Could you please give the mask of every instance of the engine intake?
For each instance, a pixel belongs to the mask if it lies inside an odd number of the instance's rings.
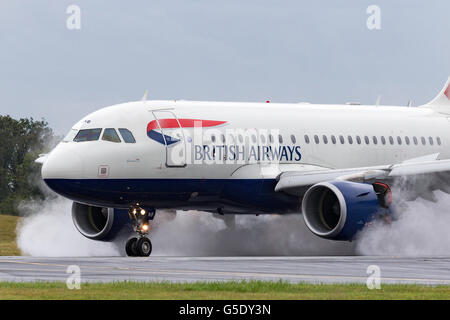
[[[386,184],[384,189],[380,184],[373,185],[369,184],[335,180],[335,181],[319,183],[308,189],[303,198],[302,205],[302,211],[305,223],[310,230],[315,234],[324,238],[336,240],[352,240],[357,232],[361,229],[376,216],[379,214],[387,213],[385,199],[388,194],[390,198],[390,189]]]
[[[112,240],[123,227],[130,221],[126,210],[120,210],[112,208],[104,208],[87,205],[74,202],[72,206],[72,218],[75,226],[82,235],[90,239],[97,240]]]

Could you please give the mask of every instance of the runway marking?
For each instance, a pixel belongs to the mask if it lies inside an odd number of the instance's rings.
[[[248,272],[224,271],[189,270],[183,270],[148,268],[131,267],[109,266],[94,266],[80,265],[81,270],[90,270],[91,273],[103,273],[99,270],[108,270],[131,271],[139,274],[164,275],[191,275],[210,276],[233,277],[247,278],[248,277],[257,278],[264,277],[280,279],[284,278],[318,280],[322,279],[331,280],[335,279],[346,280],[364,280],[368,277],[346,275],[300,274],[278,273]],[[408,282],[428,282],[435,283],[450,284],[450,279],[418,278],[406,278],[382,277],[382,280],[387,281]],[[69,264],[42,263],[38,262],[30,262],[13,260],[5,261],[0,259],[0,263],[5,263],[55,267],[59,267],[66,268]],[[6,271],[8,274],[13,275],[13,271],[24,271],[59,272],[59,269],[19,269],[9,270],[0,269],[0,271]],[[122,276],[122,274],[115,274],[111,277]]]

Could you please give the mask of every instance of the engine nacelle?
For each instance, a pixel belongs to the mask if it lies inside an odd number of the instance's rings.
[[[104,208],[87,205],[74,202],[72,206],[72,218],[76,228],[84,236],[90,239],[96,240],[109,241],[113,240],[123,228],[129,225],[129,221],[130,221],[127,210],[116,209],[112,208]]]
[[[310,230],[318,236],[329,239],[338,240],[352,240],[357,232],[362,229],[365,225],[378,215],[388,213],[387,209],[391,200],[391,195],[389,187],[381,183],[370,184],[336,180],[334,181],[319,183],[309,188],[303,197],[302,206],[302,211],[305,223]]]

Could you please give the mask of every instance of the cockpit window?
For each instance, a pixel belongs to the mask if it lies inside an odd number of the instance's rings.
[[[119,131],[122,137],[126,144],[127,143],[135,143],[136,141],[133,135],[128,129],[120,128],[119,127]]]
[[[65,137],[64,136],[63,142],[69,142],[73,141],[74,137],[77,135],[78,131],[77,129],[71,129]]]
[[[121,141],[115,129],[111,128],[106,128],[104,131],[102,138],[102,140],[118,143],[122,142]]]
[[[97,128],[95,129],[86,129],[80,130],[73,140],[73,141],[77,142],[92,141],[98,140],[100,136],[102,130],[101,128]]]

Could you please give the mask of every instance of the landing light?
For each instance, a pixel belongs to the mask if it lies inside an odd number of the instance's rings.
[[[147,224],[143,224],[141,228],[142,231],[148,231],[149,227],[149,225]]]
[[[145,215],[146,213],[147,212],[143,209],[141,209],[140,213],[141,215]]]

